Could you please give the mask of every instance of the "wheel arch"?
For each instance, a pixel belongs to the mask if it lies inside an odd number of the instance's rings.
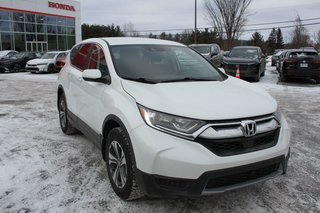
[[[133,156],[133,163],[135,167],[136,165],[135,160],[135,156],[131,141],[130,136],[125,125],[124,124],[118,116],[111,114],[110,113],[105,119],[103,123],[102,134],[101,148],[102,154],[103,159],[105,160],[105,153],[106,143],[106,139],[108,135],[111,130],[117,127],[121,127],[126,134],[128,138],[131,151],[131,152]]]

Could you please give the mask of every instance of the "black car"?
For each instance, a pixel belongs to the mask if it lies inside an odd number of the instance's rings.
[[[223,56],[219,45],[217,44],[192,44],[188,46],[204,56],[205,57],[212,63],[216,66],[219,67],[220,67],[222,62]]]
[[[271,58],[271,66],[276,66],[277,61],[279,58],[279,57],[281,54],[283,50],[284,49],[276,49],[273,54]]]
[[[279,75],[280,73],[280,81],[284,81],[288,78],[290,77],[299,78],[311,78],[315,80],[317,84],[320,84],[320,57],[316,51],[312,50],[300,49],[296,49],[298,50],[289,50],[285,55],[282,62],[280,64]]]
[[[225,70],[226,74],[234,76],[236,75],[237,70],[239,70],[241,78],[253,78],[254,81],[259,81],[261,76],[264,76],[265,73],[266,61],[265,57],[260,48],[256,46],[238,46],[231,49],[229,54],[223,58],[222,66]]]
[[[8,58],[0,60],[0,72],[7,72],[5,71],[12,72],[17,72],[23,70],[24,70],[26,64],[29,60],[41,57],[42,54],[41,53],[33,52],[20,52],[20,53],[13,55]]]

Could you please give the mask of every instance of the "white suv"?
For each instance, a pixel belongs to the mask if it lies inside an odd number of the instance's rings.
[[[116,194],[126,200],[137,198],[144,194],[152,196],[199,196],[223,192],[266,180],[286,172],[290,149],[290,132],[286,121],[279,111],[275,100],[263,90],[251,84],[224,74],[198,53],[179,43],[162,40],[139,38],[101,38],[85,40],[73,47],[58,78],[58,106],[61,128],[64,133],[71,134],[79,130],[94,142],[101,148],[103,157],[106,162],[109,179]]]

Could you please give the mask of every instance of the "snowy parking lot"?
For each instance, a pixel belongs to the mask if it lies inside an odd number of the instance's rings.
[[[291,127],[292,132],[291,153],[287,174],[272,180],[252,186],[218,195],[193,199],[164,199],[144,198],[137,201],[126,202],[119,199],[113,191],[109,183],[105,166],[101,153],[89,140],[82,135],[65,136],[60,129],[56,104],[56,84],[57,74],[37,75],[26,73],[0,74],[0,196],[0,212],[320,212],[320,87],[311,80],[294,80],[284,83],[278,83],[278,75],[274,68],[268,64],[265,76],[257,84],[265,89],[277,100]]]

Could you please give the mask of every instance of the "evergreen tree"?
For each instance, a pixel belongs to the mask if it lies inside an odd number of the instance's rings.
[[[280,28],[277,29],[276,42],[276,49],[283,49],[284,47],[284,42],[281,30]]]
[[[273,28],[269,36],[267,41],[267,45],[268,53],[271,54],[273,53],[276,48],[277,37],[277,33],[275,28]]]
[[[264,41],[263,37],[259,32],[255,32],[254,34],[253,32],[251,39],[249,41],[249,45],[256,46],[260,46],[258,47],[264,48]]]

